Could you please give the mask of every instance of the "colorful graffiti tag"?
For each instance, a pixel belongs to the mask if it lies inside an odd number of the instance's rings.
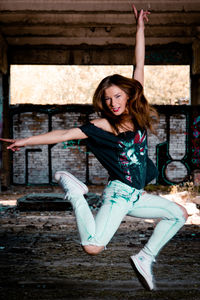
[[[199,168],[200,166],[200,115],[195,116],[194,114],[192,121],[192,123],[191,130],[192,128],[191,143],[191,152],[192,150],[191,157],[191,161],[194,167]]]
[[[182,158],[178,160],[174,159],[170,156],[169,149],[169,139],[163,143],[157,145],[156,148],[157,164],[159,171],[158,184],[174,184],[173,180],[168,179],[166,173],[166,169],[169,164],[173,162],[177,162],[183,166],[186,170],[187,174],[184,180],[188,180],[192,173],[197,174],[193,171],[200,169],[200,116],[198,110],[192,109],[191,114],[189,107],[184,113],[186,117],[186,132],[182,133],[186,136],[185,150],[185,154]]]
[[[76,141],[75,140],[71,140],[66,142],[61,143],[63,144],[63,148],[65,149],[68,148],[75,149],[79,149],[77,150],[81,153],[89,154],[91,152],[87,151],[84,151],[81,147],[81,143],[82,143],[80,139]]]

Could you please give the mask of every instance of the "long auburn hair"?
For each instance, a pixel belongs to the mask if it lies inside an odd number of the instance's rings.
[[[123,123],[128,117],[132,122],[135,129],[149,130],[155,133],[154,125],[158,122],[158,114],[154,108],[150,106],[147,100],[144,95],[142,86],[139,81],[116,74],[105,77],[101,82],[100,82],[94,94],[93,99],[93,105],[99,116],[107,119],[114,131],[114,132],[119,133],[119,128],[124,128]],[[128,95],[127,107],[128,111],[128,115],[125,113],[119,116],[115,116],[109,109],[105,101],[105,90],[113,85],[116,85]]]

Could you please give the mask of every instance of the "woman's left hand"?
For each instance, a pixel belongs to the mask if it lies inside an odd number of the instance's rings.
[[[150,15],[150,12],[146,10],[144,11],[142,8],[139,13],[135,6],[136,5],[132,4],[133,11],[135,16],[137,26],[140,27],[144,27],[144,21],[148,22],[149,20],[148,16]]]

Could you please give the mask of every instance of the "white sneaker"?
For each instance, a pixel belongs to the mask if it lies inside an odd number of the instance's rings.
[[[138,255],[132,256],[130,257],[130,261],[131,265],[137,276],[140,282],[143,286],[144,288],[148,290],[152,290],[155,288],[154,285],[154,281],[152,271],[152,260],[142,255],[136,254]]]
[[[55,173],[55,179],[63,189],[66,194],[69,192],[72,192],[78,194],[86,194],[88,193],[88,189],[86,185],[80,181],[74,176],[70,173],[66,171],[59,171]]]

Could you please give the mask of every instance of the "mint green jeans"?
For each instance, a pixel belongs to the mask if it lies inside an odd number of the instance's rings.
[[[171,239],[184,224],[186,220],[183,209],[179,205],[160,196],[149,194],[131,187],[117,180],[109,182],[103,193],[103,203],[95,218],[92,213],[84,196],[75,194],[76,192],[70,194],[69,199],[73,205],[82,246],[89,245],[106,246],[112,238],[126,215],[139,218],[152,219],[160,219],[154,230],[152,235],[143,249],[150,255],[155,257],[166,243]]]

